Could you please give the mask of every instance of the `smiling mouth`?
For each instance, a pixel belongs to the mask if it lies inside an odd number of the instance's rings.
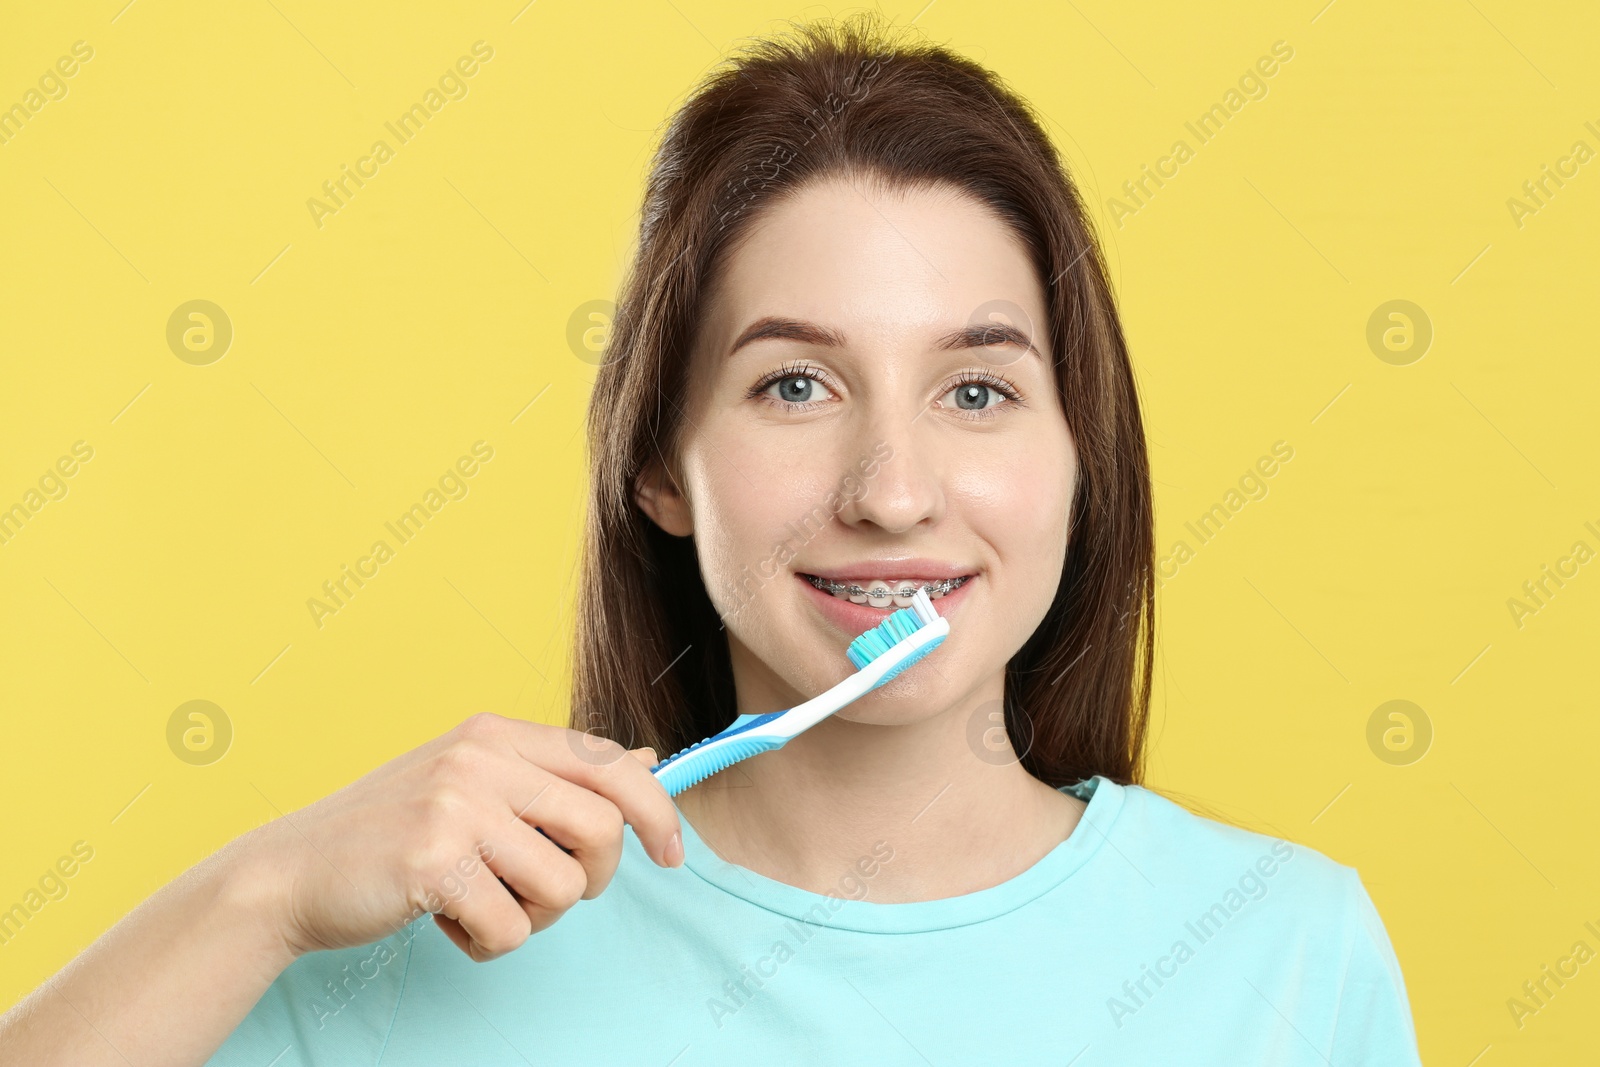
[[[816,588],[839,599],[876,608],[908,608],[917,589],[923,589],[931,599],[938,599],[964,585],[973,576],[969,575],[928,582],[904,579],[870,581],[865,586],[852,582],[835,581],[803,573],[803,578]]]

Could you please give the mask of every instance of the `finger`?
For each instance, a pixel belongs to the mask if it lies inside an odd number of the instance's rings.
[[[500,802],[486,829],[492,834],[513,823],[536,831],[544,843],[575,859],[585,880],[577,889],[584,899],[598,895],[609,882],[621,857],[624,819],[618,807],[604,797],[520,757],[512,746],[475,737],[457,739],[453,748],[443,754],[442,771],[449,776],[445,789],[467,788],[472,795]]]
[[[563,728],[495,716],[482,716],[471,719],[465,728],[481,731],[481,735],[511,746],[524,760],[609,799],[620,811],[625,822],[632,827],[653,861],[665,867],[674,865],[666,858],[670,841],[681,832],[678,810],[662,784],[639,759],[622,758],[628,751],[615,742]],[[608,757],[613,748],[617,758]]]
[[[640,748],[629,750],[629,754],[633,756],[637,759],[647,768],[653,768],[659,761],[654,749],[649,747]]]
[[[481,962],[498,957],[520,946],[533,931],[531,918],[491,868],[478,856],[463,859],[441,879],[441,904],[435,912],[435,920],[444,932],[474,961]]]
[[[603,796],[564,779],[544,769],[521,763],[524,773],[521,788],[531,789],[539,782],[533,798],[511,813],[513,820],[534,828],[546,839],[581,865],[587,884],[581,899],[592,899],[608,885],[621,857],[624,820],[618,807]]]
[[[589,899],[600,891],[587,892],[588,874],[579,861],[563,852],[548,839],[523,822],[514,821],[507,824],[488,863],[489,868],[515,896],[515,900],[525,913],[535,934],[552,924],[581,899]]]

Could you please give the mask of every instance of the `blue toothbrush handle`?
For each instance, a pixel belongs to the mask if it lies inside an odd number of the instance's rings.
[[[741,736],[781,716],[784,711],[760,715],[741,715],[724,730],[691,745],[657,764],[651,771],[665,787],[669,795],[675,797],[700,781],[733,764],[756,754],[779,747],[787,740],[766,736]]]

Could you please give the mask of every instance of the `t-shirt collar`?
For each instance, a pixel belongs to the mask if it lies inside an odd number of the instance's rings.
[[[1028,903],[1069,879],[1094,855],[1111,833],[1125,799],[1126,787],[1099,775],[1058,788],[1089,802],[1072,833],[1028,869],[1002,883],[969,894],[927,901],[882,904],[870,900],[870,878],[844,876],[839,893],[819,894],[783,883],[722,859],[700,838],[686,817],[681,818],[686,867],[712,886],[766,910],[816,925],[866,933],[905,933],[952,928],[993,919]],[[849,895],[854,886],[865,885],[866,895],[855,900]]]

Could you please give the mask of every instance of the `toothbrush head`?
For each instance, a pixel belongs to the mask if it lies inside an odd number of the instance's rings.
[[[925,590],[917,590],[911,608],[896,611],[877,626],[856,638],[846,653],[858,672],[806,704],[781,712],[742,715],[720,733],[701,740],[658,763],[652,770],[672,797],[736,762],[779,747],[817,722],[898,675],[941,643],[949,631],[949,623],[935,611]]]
[[[943,641],[949,630],[949,624],[935,610],[925,590],[920,589],[913,595],[911,607],[893,612],[881,624],[862,634],[851,643],[847,652],[850,662],[860,671],[882,660],[890,661],[888,668],[872,687],[881,686],[923,658]]]

